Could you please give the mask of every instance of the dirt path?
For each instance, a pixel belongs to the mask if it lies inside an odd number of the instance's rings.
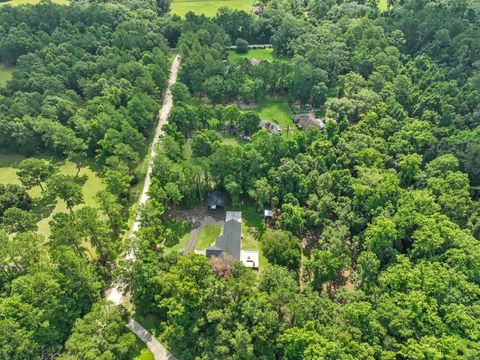
[[[170,86],[176,82],[180,63],[180,58],[178,54],[173,61],[171,66],[169,82],[169,86],[164,96],[163,102],[158,117],[158,122],[149,152],[148,168],[139,202],[140,205],[145,204],[148,199],[148,193],[151,183],[151,175],[154,158],[156,154],[155,149],[159,139],[163,133],[162,129],[163,125],[167,123],[168,116],[173,106],[173,101]],[[137,335],[147,346],[154,356],[154,360],[171,360],[175,359],[161,343],[137,322],[130,317],[127,327]],[[121,305],[125,299],[122,290],[121,292],[122,284],[117,284],[112,285],[105,293],[105,298],[116,305]],[[140,226],[140,215],[138,212],[136,218],[133,223],[131,231],[133,237]],[[125,259],[134,262],[136,259],[134,249],[130,248],[125,255]]]
[[[196,242],[197,244],[198,236],[200,231],[200,227],[199,227],[191,230],[189,237],[189,239],[183,251],[184,254],[186,254],[195,250]]]
[[[176,83],[180,61],[179,55],[177,55],[173,61],[171,68],[169,82],[169,87],[166,92],[158,117],[158,122],[150,149],[149,156],[148,168],[140,198],[139,204],[142,205],[146,203],[148,199],[148,193],[151,183],[151,175],[153,163],[153,160],[156,154],[155,149],[159,139],[163,132],[162,128],[167,122],[169,114],[173,106],[173,101],[170,86]],[[139,216],[141,214],[138,214],[132,226],[132,233],[138,230],[140,225]]]
[[[138,322],[131,318],[130,317],[126,326],[134,333],[146,344],[149,349],[154,355],[154,360],[175,360],[175,358],[167,349]]]

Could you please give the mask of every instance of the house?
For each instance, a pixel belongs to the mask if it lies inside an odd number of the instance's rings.
[[[222,232],[217,238],[215,244],[211,246],[206,249],[206,256],[209,257],[214,256],[219,257],[224,250],[237,260],[240,260],[240,254],[242,233],[241,224],[241,212],[227,211],[225,221]]]
[[[218,262],[221,261],[227,266],[232,266],[231,260],[232,258],[236,261],[240,261],[247,267],[255,269],[258,269],[259,263],[259,256],[258,251],[253,250],[249,251],[245,250],[241,250],[242,234],[242,217],[241,212],[233,211],[227,211],[224,225],[221,233],[217,238],[214,244],[208,247],[205,252],[205,256],[214,260],[215,267],[219,268]]]
[[[228,203],[228,197],[227,193],[220,191],[212,191],[207,194],[207,208],[213,210],[217,209],[218,208],[225,208]]]
[[[312,126],[318,129],[323,129],[325,125],[324,124],[323,119],[316,118],[314,114],[310,112],[305,114],[300,114],[293,116],[292,121],[295,122],[300,129],[305,130],[309,127]]]

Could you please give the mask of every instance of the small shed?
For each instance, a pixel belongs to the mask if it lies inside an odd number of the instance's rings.
[[[257,6],[253,6],[253,11],[255,15],[260,15],[263,11],[263,7],[259,5],[255,5]]]
[[[268,209],[265,209],[264,212],[264,217],[267,218],[272,218],[273,216],[273,211]]]
[[[224,208],[227,206],[228,202],[228,194],[222,191],[212,191],[207,194],[207,205],[208,209],[214,210],[218,208]]]

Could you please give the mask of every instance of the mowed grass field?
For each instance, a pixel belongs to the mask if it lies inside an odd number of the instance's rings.
[[[234,51],[230,51],[228,55],[228,60],[230,63],[234,63],[241,59],[245,58],[250,59],[254,58],[258,60],[263,60],[272,61],[276,59],[281,59],[276,55],[275,55],[272,48],[265,49],[251,49],[246,53],[241,54]]]
[[[233,9],[242,10],[248,13],[252,12],[253,0],[173,0],[171,5],[171,9],[172,13],[179,16],[184,17],[187,12],[191,11],[196,14],[199,15],[203,14],[208,17],[212,17],[216,15],[217,11],[222,7],[227,7]]]
[[[259,116],[261,120],[265,120],[272,121],[278,124],[282,129],[282,130],[286,131],[287,127],[290,126],[290,132],[298,130],[292,120],[293,113],[287,103],[286,99],[279,97],[267,97],[263,99],[258,101],[257,107],[253,109]]]
[[[5,5],[10,5],[15,6],[29,4],[36,4],[40,3],[41,0],[13,0],[9,1],[0,3],[0,6]],[[52,0],[53,3],[62,4],[60,5],[65,5],[69,3],[69,0]]]
[[[221,234],[222,226],[213,224],[206,224],[200,229],[196,245],[196,249],[199,250],[204,250],[209,246],[215,242],[217,237]]]
[[[50,234],[49,222],[55,213],[62,212],[67,212],[68,210],[65,203],[60,200],[55,204],[50,204],[46,206],[40,202],[41,196],[41,191],[39,187],[34,187],[29,192],[34,201],[33,210],[34,215],[39,219],[38,224],[38,232],[48,238]],[[99,191],[104,189],[105,185],[97,174],[93,171],[93,164],[86,164],[81,169],[79,176],[86,175],[87,181],[83,187],[84,205],[95,207],[98,205],[95,198],[95,194]],[[18,155],[6,155],[0,154],[0,183],[6,184],[10,183],[17,184],[21,184],[16,174],[16,167],[25,157]],[[57,164],[61,173],[67,175],[76,175],[76,168],[74,162],[64,161]]]
[[[12,78],[12,73],[14,69],[13,67],[5,66],[7,65],[0,64],[0,87],[4,86],[7,82],[9,80]]]

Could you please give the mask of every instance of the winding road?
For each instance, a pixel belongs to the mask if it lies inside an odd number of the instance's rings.
[[[162,127],[167,123],[168,116],[173,106],[173,101],[170,86],[176,82],[180,63],[180,57],[178,54],[174,59],[171,66],[168,88],[164,96],[162,106],[159,111],[158,118],[158,122],[149,152],[148,169],[144,181],[144,185],[139,200],[140,207],[146,203],[149,197],[148,193],[151,183],[151,176],[154,156],[156,156],[156,146],[160,137],[163,133]],[[174,356],[151,334],[139,323],[130,317],[126,326],[142,340],[153,354],[155,360],[175,360]],[[122,286],[118,283],[111,286],[105,293],[105,298],[109,301],[116,305],[121,305],[124,300],[124,295],[121,290]],[[140,213],[138,212],[132,226],[131,231],[132,237],[135,236],[135,232],[139,230],[140,226]],[[125,259],[134,262],[136,259],[134,249],[130,248],[125,255]]]

